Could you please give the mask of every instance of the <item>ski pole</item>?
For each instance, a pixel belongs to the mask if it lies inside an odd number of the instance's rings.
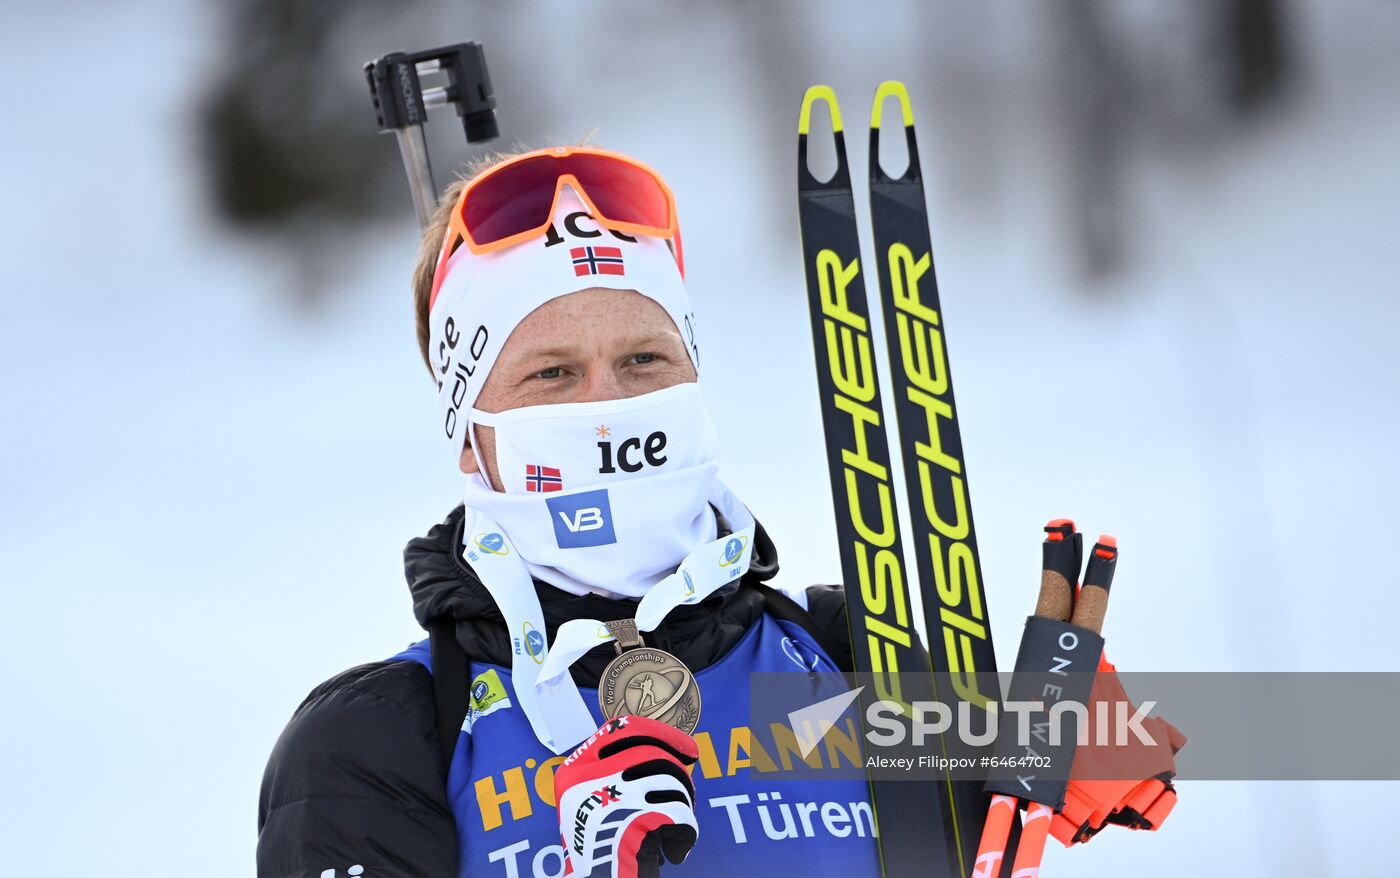
[[[1118,552],[1116,538],[1105,534],[1100,536],[1088,561],[1083,584],[1076,594],[1071,624],[1091,630],[1096,634],[1101,634],[1107,607],[1109,592],[1115,571]]]
[[[1069,621],[1073,610],[1082,553],[1082,538],[1071,519],[1054,519],[1045,526],[1046,537],[1042,547],[1042,569],[1040,590],[1034,615],[1063,622]],[[996,878],[1006,854],[1010,832],[1020,806],[1019,798],[998,794],[992,797],[971,878]],[[1044,822],[1048,831],[1049,819]]]
[[[424,129],[429,108],[454,105],[462,122],[468,143],[486,142],[498,136],[494,97],[482,47],[475,41],[412,53],[394,52],[365,64],[364,69],[380,132],[392,131],[396,136],[420,227],[426,228],[436,207],[438,194],[433,178]],[[421,78],[441,73],[447,78],[444,84],[423,89]]]
[[[1017,815],[1019,802],[1016,798],[996,793],[991,798],[971,878],[996,878],[1005,855],[1010,832]]]
[[[1075,597],[1071,624],[1101,634],[1118,553],[1116,538],[1107,534],[1101,535],[1090,556],[1082,585]],[[1012,878],[1037,878],[1053,815],[1052,809],[1041,803],[1028,803],[1023,825],[1024,832],[1012,866]]]
[[[1012,865],[1011,878],[1037,878],[1054,811],[1048,806],[1040,803],[1028,802],[1023,819],[1023,833]]]

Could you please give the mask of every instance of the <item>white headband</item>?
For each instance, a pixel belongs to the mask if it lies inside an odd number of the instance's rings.
[[[698,374],[699,359],[694,317],[679,268],[666,243],[659,238],[624,236],[600,227],[568,187],[561,194],[550,234],[495,252],[476,255],[464,243],[450,256],[445,277],[429,313],[429,358],[439,386],[441,413],[440,429],[455,462],[463,447],[467,410],[473,407],[504,343],[523,319],[540,306],[560,296],[595,287],[636,291],[663,306],[679,330]]]

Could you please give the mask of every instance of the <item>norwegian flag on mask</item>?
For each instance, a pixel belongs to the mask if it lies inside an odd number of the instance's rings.
[[[526,492],[554,492],[563,490],[563,480],[559,468],[526,464]]]
[[[570,252],[576,276],[582,276],[602,274],[621,276],[625,274],[622,250],[618,247],[586,246],[571,248]]]

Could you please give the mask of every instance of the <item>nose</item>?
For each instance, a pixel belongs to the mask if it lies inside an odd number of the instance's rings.
[[[617,369],[610,364],[601,363],[587,370],[581,394],[577,401],[586,402],[621,399],[628,395],[624,387]]]

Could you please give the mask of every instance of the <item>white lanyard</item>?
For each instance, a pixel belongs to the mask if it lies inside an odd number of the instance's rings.
[[[464,554],[503,614],[512,644],[512,681],[519,703],[540,742],[557,754],[565,753],[596,730],[595,722],[568,670],[579,657],[598,645],[616,639],[601,621],[590,619],[572,619],[560,625],[553,645],[547,643],[543,615],[530,574],[507,536],[483,512],[467,510],[473,517],[464,532]],[[653,631],[677,605],[698,603],[726,584],[740,578],[750,567],[756,523],[749,512],[728,489],[715,479],[709,499],[729,523],[734,532],[704,544],[687,555],[675,571],[653,586],[638,603],[636,620],[638,631]]]

